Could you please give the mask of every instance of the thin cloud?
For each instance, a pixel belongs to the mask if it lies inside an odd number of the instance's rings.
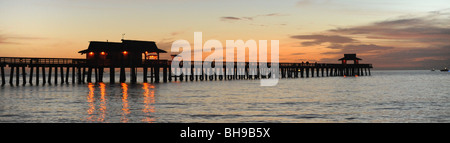
[[[450,16],[450,13],[442,12],[435,12],[427,15],[428,16],[403,18],[378,22],[375,22],[371,24],[359,26],[344,28],[338,28],[329,30],[329,32],[345,35],[365,35],[366,38],[373,39],[400,40],[404,40],[423,43],[426,42],[434,42],[447,43],[450,39],[450,19],[444,17]]]
[[[220,17],[220,20],[223,21],[238,21],[247,20],[251,21],[259,17],[273,17],[282,16],[286,16],[286,14],[276,13],[271,13],[267,14],[252,16],[240,17],[230,16],[226,16]]]
[[[19,44],[28,43],[24,41],[35,40],[41,40],[46,38],[36,37],[30,37],[24,36],[10,35],[0,34],[0,44]]]
[[[422,15],[408,15],[382,21],[378,21],[363,25],[336,28],[320,32],[323,34],[309,35],[299,35],[291,36],[291,38],[302,40],[302,46],[318,45],[325,43],[329,44],[323,46],[331,51],[321,53],[328,55],[328,58],[321,59],[321,62],[336,62],[336,59],[342,57],[342,54],[349,53],[357,53],[366,63],[373,63],[376,68],[385,69],[403,68],[408,69],[441,68],[449,65],[450,61],[450,46],[448,41],[450,41],[450,10],[443,10],[426,13]]]
[[[224,17],[219,18],[223,21],[233,21],[244,20],[238,17],[235,17],[227,16],[225,17]]]
[[[370,55],[364,56],[364,61],[369,61],[377,65],[384,65],[380,68],[398,68],[400,65],[400,68],[415,69],[421,69],[442,68],[448,66],[448,63],[450,63],[450,58],[447,57],[450,55],[450,45],[446,46],[434,47],[420,48],[398,49],[394,51],[386,52],[380,54],[374,55]]]
[[[271,13],[269,14],[260,15],[258,16],[266,17],[270,17],[283,16],[287,16],[287,14],[275,13]]]
[[[355,39],[348,37],[336,35],[293,35],[295,36],[291,36],[291,38],[303,40],[309,40],[305,42],[301,42],[302,45],[305,46],[309,46],[316,45],[328,42],[329,43],[347,43],[358,42]]]
[[[394,48],[394,47],[385,46],[381,46],[373,44],[356,44],[358,45],[350,44],[344,45],[338,44],[334,44],[329,46],[326,48],[334,49],[338,49],[342,51],[336,52],[326,52],[321,54],[337,54],[341,55],[347,53],[379,53],[385,50],[395,49]]]

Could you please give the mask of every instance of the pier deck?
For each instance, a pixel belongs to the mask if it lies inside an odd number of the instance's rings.
[[[5,68],[9,66],[9,83],[11,86],[20,85],[20,77],[22,80],[22,85],[26,85],[27,81],[31,85],[39,85],[41,80],[43,84],[63,84],[76,83],[80,84],[93,82],[92,77],[94,72],[94,82],[103,82],[103,74],[105,69],[110,69],[110,83],[115,83],[115,69],[120,69],[120,83],[126,82],[126,69],[130,70],[130,83],[137,83],[137,69],[142,67],[143,73],[143,82],[150,82],[159,83],[161,77],[163,82],[179,81],[230,80],[259,79],[271,77],[260,73],[259,67],[253,68],[249,65],[257,65],[260,63],[248,62],[235,62],[233,68],[227,68],[225,61],[222,65],[224,70],[215,72],[219,74],[211,74],[215,69],[215,62],[210,63],[212,68],[207,68],[203,67],[204,61],[192,61],[190,71],[195,74],[178,76],[172,75],[172,70],[181,71],[187,68],[171,68],[171,61],[165,60],[143,60],[140,64],[132,65],[113,65],[109,64],[105,65],[99,64],[92,65],[87,63],[86,59],[56,58],[40,58],[18,57],[0,57],[1,79],[1,84],[3,87],[6,83],[5,74]],[[364,76],[371,75],[370,70],[373,64],[347,64],[325,63],[279,63],[279,78],[297,78],[343,76]],[[270,66],[272,63],[265,63]],[[250,74],[252,71],[255,75]]]

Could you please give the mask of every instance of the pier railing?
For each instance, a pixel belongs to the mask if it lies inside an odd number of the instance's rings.
[[[280,68],[281,67],[365,67],[372,68],[372,64],[345,64],[325,63],[278,63]],[[232,62],[226,63],[228,62],[222,62],[222,65],[225,66],[228,64],[233,63],[234,66],[249,66],[251,65],[256,66],[260,64],[267,65],[270,67],[272,63],[268,62],[262,62],[264,63],[256,62]],[[215,67],[215,66],[217,62],[194,61],[189,61],[192,67],[192,65],[198,65],[211,64],[211,67]],[[158,62],[162,65],[171,65],[173,61],[163,60]],[[144,63],[157,63],[157,61],[153,60],[151,60],[146,62]],[[180,61],[180,66],[183,66],[184,61]]]
[[[34,64],[39,65],[61,65],[78,64],[82,64],[86,63],[86,60],[84,59],[80,59],[62,58],[38,58],[20,57],[0,57],[0,63],[5,64],[22,64],[29,65]]]

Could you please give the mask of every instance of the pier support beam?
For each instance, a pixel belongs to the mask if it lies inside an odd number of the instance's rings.
[[[137,83],[137,82],[136,67],[133,66],[129,68],[131,69],[130,72],[131,72],[130,77],[130,82],[133,84]]]
[[[9,64],[10,70],[10,78],[9,82],[11,86],[13,86],[13,82],[14,72],[15,67],[10,65]]]
[[[167,68],[169,67],[165,66],[163,68],[163,82],[167,82],[168,78],[167,77]]]
[[[42,78],[44,86],[46,83],[46,79],[45,66],[42,66],[42,75],[43,77]]]
[[[183,69],[181,68],[179,69],[181,74],[180,74],[179,78],[181,83],[183,81],[183,77],[184,77],[183,73]],[[175,77],[175,79],[176,79],[176,78]]]
[[[324,77],[324,69],[325,68],[321,67],[321,77]]]
[[[20,85],[19,84],[20,72],[19,73],[20,67],[21,66],[16,66],[16,86]]]
[[[168,81],[171,82],[172,80],[172,69],[171,65],[168,65]]]
[[[190,76],[190,81],[193,81],[194,79],[194,64],[191,64],[191,66],[190,71],[191,69]]]
[[[65,83],[68,84],[69,82],[69,76],[70,66],[68,66],[67,65],[66,70]]]
[[[74,64],[72,67],[72,84],[75,84],[75,76],[76,68]]]
[[[36,66],[36,82],[35,80],[37,86],[38,84],[39,86],[39,66]]]
[[[309,68],[305,68],[306,76],[308,79],[309,77]]]
[[[86,70],[87,67],[83,66],[82,68],[82,72],[81,81],[83,83],[85,83],[85,79],[87,78],[85,78],[87,73]]]
[[[98,67],[95,67],[94,69],[95,75],[94,73],[95,77],[95,83],[98,83],[99,81],[98,71]]]
[[[26,84],[26,74],[25,70],[26,66],[22,66],[22,81],[23,79],[22,83],[23,81],[22,85],[25,86]]]
[[[49,80],[47,80],[50,85],[51,85],[51,78],[52,68],[53,67],[49,66],[48,79]]]
[[[60,66],[61,82],[61,84],[64,84],[64,79],[65,81],[64,76],[64,70],[63,66]]]
[[[34,84],[32,83],[33,77],[34,67],[30,65],[29,68],[30,66],[30,71],[29,84],[32,85]]]
[[[302,66],[300,69],[300,77],[303,78],[304,78],[304,68]]]
[[[159,65],[156,65],[154,70],[155,76],[155,83],[159,83],[160,82],[159,71],[160,67],[159,69]]]
[[[146,83],[148,82],[147,78],[148,68],[146,65],[144,65],[143,70],[143,82]]]
[[[126,82],[125,69],[123,66],[120,68],[120,81],[119,79],[120,83],[125,83]]]
[[[6,83],[5,78],[4,66],[2,64],[1,69],[1,73],[2,85],[3,87]]]
[[[115,83],[115,67],[110,67],[110,83],[113,84]]]
[[[99,82],[103,82],[103,81],[104,67],[100,67],[99,70]]]
[[[155,74],[154,73],[155,68],[154,67],[150,67],[150,80],[153,84],[154,80],[155,75],[154,77]]]
[[[81,78],[82,80],[82,74],[81,76],[82,72],[81,74],[81,68],[83,67],[77,66],[77,83],[80,84],[82,83]]]
[[[88,83],[92,83],[92,76],[91,78],[92,74],[92,67],[88,67],[87,77],[87,81]],[[78,69],[81,67],[76,68]]]
[[[58,67],[57,66],[53,67],[55,68],[55,79],[54,77],[55,84],[59,83],[57,82],[58,78]]]
[[[316,77],[319,77],[319,73],[320,69],[318,67],[314,69],[316,69]]]

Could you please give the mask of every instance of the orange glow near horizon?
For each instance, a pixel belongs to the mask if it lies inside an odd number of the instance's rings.
[[[123,51],[124,56],[125,55],[129,53],[127,51]]]
[[[99,53],[102,55],[106,55],[106,53],[104,52]]]

